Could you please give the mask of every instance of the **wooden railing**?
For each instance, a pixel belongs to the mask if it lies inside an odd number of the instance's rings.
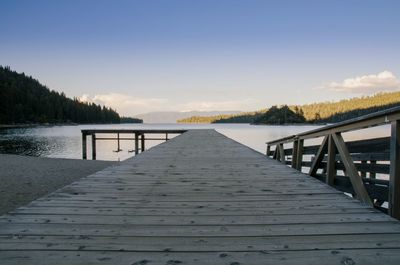
[[[365,204],[373,206],[400,220],[400,106],[383,111],[378,112],[295,135],[267,142],[267,156],[271,157],[298,170],[305,172],[314,177],[321,180],[334,187],[355,197]],[[366,128],[385,125],[390,123],[391,131],[390,137],[385,137],[345,142],[343,138],[342,133],[358,130]],[[318,145],[305,145],[305,141],[315,138],[323,138],[322,143]]]
[[[163,129],[165,130],[151,129],[140,129],[136,130],[128,129],[84,129],[86,130],[81,130],[82,134],[82,158],[87,160],[87,136],[91,136],[91,145],[92,149],[91,151],[93,160],[96,160],[97,153],[96,150],[96,141],[103,140],[108,140],[117,141],[117,149],[113,152],[118,152],[122,151],[120,147],[120,141],[134,141],[135,145],[134,149],[127,152],[135,152],[135,154],[145,151],[145,141],[149,141],[153,140],[160,141],[168,141],[171,134],[182,134],[188,130]],[[166,136],[162,138],[146,137],[146,134],[162,134]],[[96,137],[100,134],[115,134],[117,138],[105,137]],[[127,135],[131,135],[133,137],[120,137],[121,134]]]

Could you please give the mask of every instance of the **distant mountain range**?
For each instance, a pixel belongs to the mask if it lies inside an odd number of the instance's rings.
[[[137,118],[142,119],[144,123],[176,123],[177,121],[178,120],[188,118],[194,116],[210,116],[223,115],[221,114],[227,115],[231,115],[241,113],[241,111],[196,111],[178,112],[171,111],[169,112],[152,112],[136,115]]]

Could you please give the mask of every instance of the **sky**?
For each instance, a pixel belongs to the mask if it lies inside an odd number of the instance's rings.
[[[274,1],[230,0],[139,0],[124,1],[100,0],[34,0],[0,0],[0,64],[34,77],[51,89],[64,92],[68,96],[111,106],[122,114],[131,116],[152,111],[220,111],[233,110],[250,111],[283,104],[300,104],[324,101],[331,101],[385,91],[400,90],[400,1],[379,0],[278,0]]]

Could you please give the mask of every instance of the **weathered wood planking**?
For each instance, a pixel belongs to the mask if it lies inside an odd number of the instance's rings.
[[[319,181],[262,155],[212,130],[192,130],[116,166],[108,168],[85,178],[0,218],[0,264],[126,264],[130,265],[173,264],[333,264],[400,264],[400,222],[352,199]]]

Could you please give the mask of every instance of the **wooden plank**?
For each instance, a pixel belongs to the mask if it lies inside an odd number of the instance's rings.
[[[15,251],[6,251],[0,252],[0,259],[7,262],[6,264],[12,265],[33,264],[28,261],[35,261],[39,264],[44,265],[55,264],[60,265],[83,264],[102,264],[111,265],[120,264],[141,265],[145,264],[158,265],[191,264],[195,265],[202,264],[229,264],[233,265],[240,264],[249,264],[256,265],[275,264],[290,265],[288,264],[309,265],[314,265],[321,264],[322,260],[324,265],[338,265],[361,264],[365,265],[388,264],[398,264],[400,253],[398,248],[392,249],[339,249],[325,249],[321,250],[317,249],[309,251],[292,251],[288,249],[281,251],[254,251],[250,250],[241,252],[227,251],[193,252],[175,252],[167,247],[164,251],[158,252],[125,251],[123,248],[118,251],[86,251],[82,249],[78,251],[27,251],[19,253]]]
[[[389,197],[389,214],[395,218],[400,219],[400,120],[392,121],[391,128],[391,149],[390,174]]]
[[[162,252],[166,249],[171,250],[168,252],[207,252],[228,251],[232,252],[249,251],[283,251],[287,250],[296,251],[302,251],[342,249],[386,249],[384,248],[400,249],[400,243],[398,234],[365,234],[357,235],[354,234],[350,235],[313,235],[299,236],[235,237],[165,237],[158,242],[151,237],[138,237],[116,236],[111,237],[101,236],[21,236],[11,237],[0,236],[0,249],[4,250],[14,250],[23,244],[25,250],[62,250],[75,251],[79,250],[92,251],[118,251],[122,248],[125,251],[155,251]],[[54,242],[60,242],[55,245]]]

